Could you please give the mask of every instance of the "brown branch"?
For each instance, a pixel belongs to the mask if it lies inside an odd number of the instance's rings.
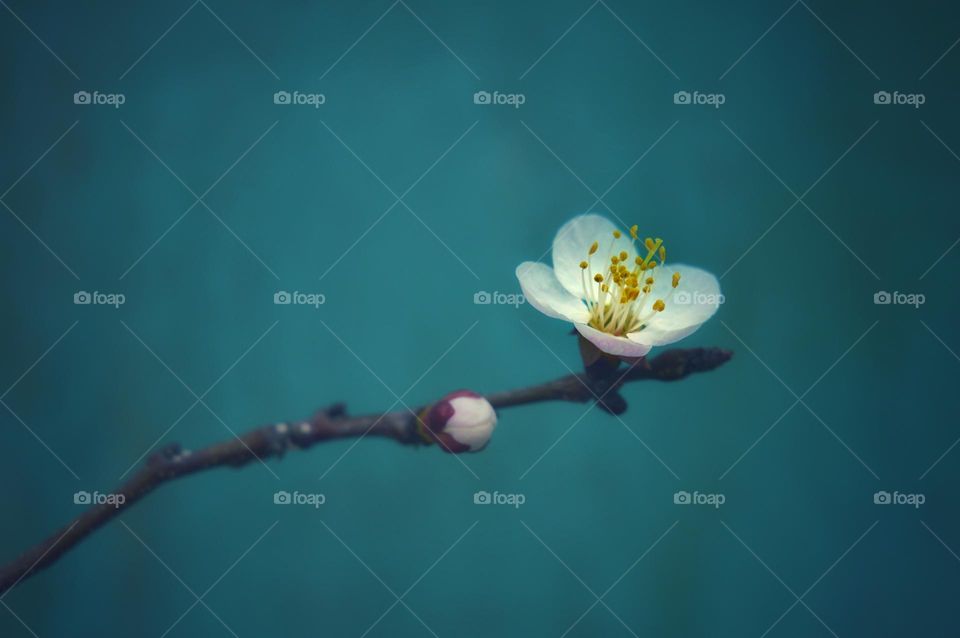
[[[416,412],[401,411],[354,417],[348,416],[342,404],[336,404],[303,421],[268,425],[251,430],[242,436],[191,452],[173,443],[149,457],[143,467],[112,494],[123,495],[124,503],[94,505],[56,533],[25,552],[0,570],[0,596],[24,580],[51,565],[90,534],[116,517],[164,483],[198,472],[221,466],[237,467],[272,457],[280,457],[290,449],[307,449],[318,443],[334,439],[373,436],[391,438],[404,445],[425,445],[416,430]],[[650,360],[643,360],[629,368],[598,374],[571,374],[543,384],[488,395],[487,399],[498,409],[545,401],[597,402],[606,410],[620,414],[627,405],[619,395],[619,387],[630,381],[650,379],[664,381],[679,380],[693,373],[709,371],[728,361],[733,353],[718,348],[671,349]]]

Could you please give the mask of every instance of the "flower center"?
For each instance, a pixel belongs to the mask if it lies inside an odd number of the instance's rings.
[[[588,251],[587,259],[580,262],[583,298],[590,312],[589,325],[598,330],[618,336],[642,330],[653,316],[665,309],[666,305],[664,298],[652,299],[652,291],[657,277],[666,276],[663,268],[666,255],[666,250],[661,239],[645,238],[641,243],[637,233],[638,225],[630,227],[631,249],[637,253],[633,254],[625,250],[613,251],[622,233],[615,229],[605,258],[598,257],[599,241],[594,241]],[[679,284],[680,273],[675,271],[672,275],[671,288],[667,295],[667,300]],[[595,265],[595,257],[600,263]]]

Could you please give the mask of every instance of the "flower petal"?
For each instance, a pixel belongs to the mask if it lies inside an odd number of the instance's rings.
[[[454,410],[453,415],[447,423],[444,431],[448,434],[457,442],[468,447],[470,451],[479,451],[487,445],[497,424],[497,417],[494,409],[487,399],[482,397],[460,396],[450,399],[450,403]]]
[[[564,224],[557,233],[553,242],[552,257],[554,270],[557,278],[565,289],[579,298],[583,296],[582,272],[579,266],[580,262],[587,259],[589,249],[595,241],[599,243],[599,252],[591,259],[594,271],[606,272],[609,256],[622,250],[632,251],[628,233],[619,239],[614,239],[613,232],[619,228],[606,218],[595,214],[584,214],[576,217]]]
[[[572,295],[561,285],[551,268],[544,264],[536,262],[523,262],[516,268],[516,274],[525,298],[534,308],[551,317],[570,321],[574,323],[587,321],[589,316],[588,310],[579,298]]]
[[[678,286],[666,302],[665,310],[655,315],[642,330],[627,335],[630,340],[636,343],[652,346],[669,344],[684,338],[695,331],[716,312],[723,299],[718,280],[711,273],[695,267],[679,264],[669,264],[664,271],[680,272],[681,277]],[[650,299],[667,298],[671,286],[671,277],[665,272],[661,272],[650,295]]]
[[[580,334],[602,351],[612,355],[628,357],[640,357],[645,355],[650,351],[652,346],[639,343],[625,337],[617,336],[599,331],[584,323],[577,323],[576,328]]]

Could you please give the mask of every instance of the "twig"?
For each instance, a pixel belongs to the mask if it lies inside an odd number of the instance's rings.
[[[23,580],[51,565],[90,534],[116,517],[164,483],[208,469],[225,466],[240,467],[253,461],[282,456],[290,449],[307,449],[318,443],[334,439],[373,436],[391,438],[404,445],[425,445],[423,439],[416,433],[416,410],[353,417],[347,416],[344,404],[336,404],[303,421],[274,424],[254,429],[239,437],[193,451],[183,449],[177,444],[171,444],[149,457],[143,467],[112,494],[124,496],[120,505],[107,503],[94,505],[56,533],[25,552],[0,570],[0,597]],[[709,371],[728,361],[733,353],[718,348],[671,349],[650,360],[644,360],[618,375],[572,374],[539,385],[487,395],[487,399],[498,409],[545,401],[587,402],[603,396],[600,407],[618,413],[626,409],[626,403],[619,395],[619,387],[627,382],[648,379],[667,381],[679,380],[693,373]]]

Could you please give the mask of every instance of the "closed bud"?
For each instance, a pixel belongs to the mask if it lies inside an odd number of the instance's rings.
[[[452,453],[475,452],[483,449],[489,441],[496,425],[497,419],[493,406],[483,396],[468,390],[460,390],[449,394],[423,411],[418,418],[418,431],[425,441],[437,444],[446,451]]]

